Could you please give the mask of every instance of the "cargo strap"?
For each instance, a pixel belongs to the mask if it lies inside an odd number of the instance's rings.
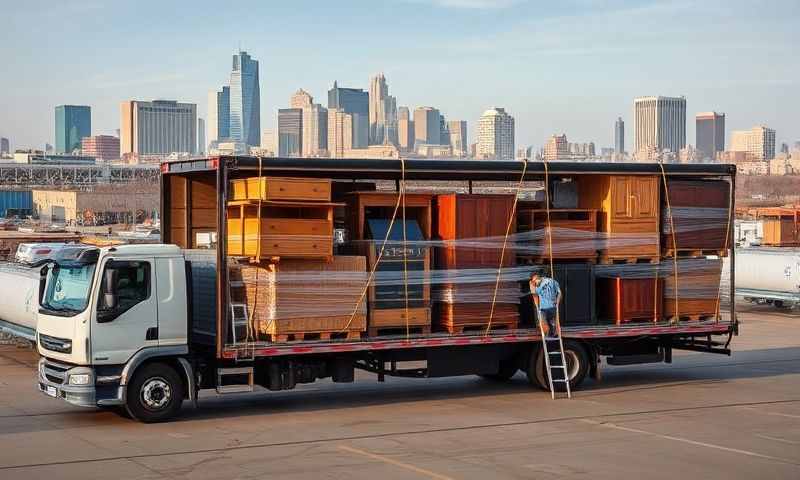
[[[509,217],[501,251],[500,261],[498,266],[495,285],[491,305],[489,317],[485,334],[487,335],[490,333],[496,302],[504,261],[506,249],[512,226],[515,220],[519,194],[523,186],[528,164],[527,159],[524,159],[522,173],[516,188],[513,202]]]
[[[673,264],[675,317],[674,323],[679,323],[679,302],[678,279],[679,275],[678,268],[678,255],[676,238],[676,234],[670,202],[670,198],[665,170],[662,162],[660,160],[658,164],[660,168],[664,189],[664,194],[670,228],[673,252]],[[658,275],[656,275],[655,281],[654,324],[658,321],[657,315],[658,307]]]

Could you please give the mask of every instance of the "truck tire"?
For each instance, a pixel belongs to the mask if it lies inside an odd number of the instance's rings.
[[[499,361],[499,368],[497,373],[493,374],[481,374],[480,376],[485,379],[490,381],[501,382],[510,380],[515,375],[519,369],[515,358]]]
[[[570,389],[576,389],[585,379],[588,373],[590,366],[590,357],[585,349],[580,343],[570,340],[564,340],[564,353],[568,368],[568,377],[570,381]],[[530,384],[549,392],[549,382],[547,378],[543,352],[543,348],[534,348],[530,358],[530,362],[527,372],[528,379]]]
[[[134,375],[132,382],[128,384],[126,403],[126,409],[131,417],[144,423],[153,423],[167,420],[175,416],[182,406],[184,397],[183,384],[179,375],[171,366],[161,363],[151,363],[138,370]]]

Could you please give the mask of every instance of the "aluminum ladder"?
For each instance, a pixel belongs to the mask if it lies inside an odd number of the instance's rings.
[[[544,320],[541,311],[537,310],[539,326],[542,337],[542,342],[543,354],[547,376],[548,383],[552,399],[556,399],[556,391],[553,384],[564,384],[567,397],[571,399],[571,390],[568,376],[568,367],[565,359],[563,342],[560,334],[554,337],[550,337],[544,333]],[[556,360],[555,362],[550,360]]]

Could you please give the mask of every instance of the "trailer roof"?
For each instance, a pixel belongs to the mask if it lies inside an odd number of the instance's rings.
[[[236,171],[246,171],[248,175],[260,168],[264,174],[276,176],[295,176],[346,179],[360,178],[396,180],[404,176],[410,180],[496,180],[501,181],[518,180],[523,168],[522,161],[424,159],[404,160],[393,159],[301,158],[230,156],[221,156],[199,159],[178,160],[162,164],[162,172],[166,174],[198,172],[216,170],[222,165],[232,175]],[[637,163],[553,162],[529,161],[525,180],[540,180],[547,173],[556,176],[562,175],[619,173],[637,175],[661,174],[661,167],[656,163]],[[663,164],[664,172],[669,176],[733,176],[737,172],[734,164]]]

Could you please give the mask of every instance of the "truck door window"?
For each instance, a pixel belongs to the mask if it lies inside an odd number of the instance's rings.
[[[116,317],[141,302],[146,300],[150,297],[151,287],[151,274],[150,263],[141,261],[111,261],[106,264],[106,270],[113,269],[117,271],[117,278],[115,288],[117,295],[117,304],[113,312]],[[99,298],[99,308],[103,307],[103,297],[106,292],[103,284]]]

